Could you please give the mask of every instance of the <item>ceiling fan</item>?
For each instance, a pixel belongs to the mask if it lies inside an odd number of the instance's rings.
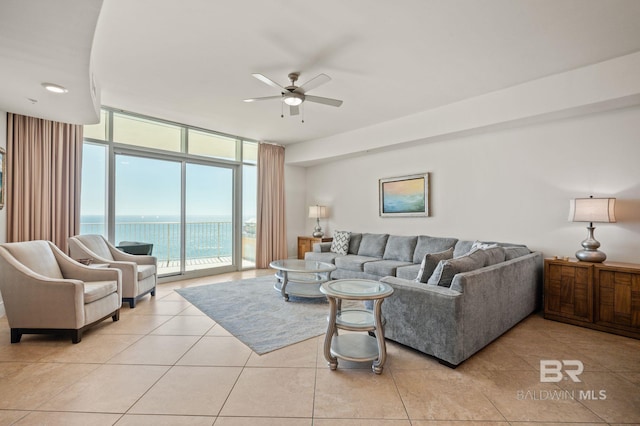
[[[290,85],[284,87],[261,74],[257,73],[252,74],[252,76],[266,84],[280,90],[282,95],[245,99],[244,102],[251,102],[276,99],[280,99],[285,104],[289,106],[291,116],[299,114],[299,106],[305,101],[318,103],[336,107],[340,107],[343,101],[324,97],[308,95],[307,92],[317,87],[330,81],[332,79],[325,74],[321,74],[308,81],[301,86],[296,86],[295,84],[299,77],[299,73],[294,72],[287,75],[290,80]]]

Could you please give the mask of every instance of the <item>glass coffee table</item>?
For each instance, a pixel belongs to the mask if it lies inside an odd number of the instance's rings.
[[[320,291],[320,285],[328,281],[330,273],[336,269],[336,266],[328,263],[298,259],[285,259],[281,260],[272,261],[269,266],[276,270],[276,282],[273,287],[280,292],[285,301],[289,301],[289,295],[308,298],[321,298],[326,297]]]
[[[381,374],[386,358],[386,346],[384,338],[384,325],[381,313],[382,302],[394,292],[393,288],[387,284],[372,280],[356,279],[345,279],[327,282],[321,285],[320,291],[326,295],[330,303],[330,314],[328,318],[329,322],[324,344],[324,354],[331,370],[337,370],[338,358],[346,360],[362,362],[367,361],[373,361],[372,368],[374,373]],[[350,308],[342,309],[342,300],[373,301],[373,310],[368,310],[364,308]],[[367,332],[362,334],[358,333],[338,334],[338,329],[353,331]]]

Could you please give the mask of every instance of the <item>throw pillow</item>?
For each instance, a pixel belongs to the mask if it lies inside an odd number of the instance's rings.
[[[348,251],[351,233],[347,231],[335,231],[334,233],[330,251],[342,255],[346,255]]]
[[[470,251],[473,251],[475,249],[486,249],[496,247],[499,245],[495,243],[487,243],[476,240],[472,245]]]
[[[486,260],[486,255],[483,250],[477,250],[466,255],[456,258],[440,261],[437,266],[432,275],[427,282],[428,285],[435,285],[447,287],[450,287],[453,279],[456,274],[470,271],[484,267]]]
[[[531,253],[529,249],[527,247],[519,246],[514,246],[510,247],[504,247],[505,254],[505,258],[506,260],[510,260],[521,256],[527,255]]]
[[[495,246],[490,248],[482,249],[486,255],[486,259],[485,266],[489,266],[497,264],[505,261],[505,252],[503,248],[499,246]]]
[[[421,264],[420,270],[415,281],[417,282],[426,283],[431,276],[441,260],[453,259],[453,246],[447,250],[441,252],[433,253],[427,253],[424,257]]]

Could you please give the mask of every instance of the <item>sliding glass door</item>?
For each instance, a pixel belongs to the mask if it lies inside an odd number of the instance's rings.
[[[124,241],[153,243],[153,254],[158,260],[158,271],[160,275],[181,272],[181,162],[121,154],[116,154],[115,163],[115,194],[114,236],[113,241],[118,245]]]
[[[158,258],[159,275],[177,274],[192,271],[234,266],[234,170],[232,166],[227,167],[129,155],[120,153],[115,155],[115,188],[114,241],[118,244],[125,242],[153,243],[153,255]]]
[[[233,169],[200,164],[186,163],[185,184],[185,270],[190,271],[228,266],[233,264],[234,245],[233,206]]]

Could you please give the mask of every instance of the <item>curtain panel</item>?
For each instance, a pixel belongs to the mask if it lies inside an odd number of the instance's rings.
[[[83,136],[83,126],[74,125],[8,113],[7,122],[7,241],[12,242],[34,240],[47,240],[52,242],[64,251],[68,253],[67,238],[79,233],[80,221],[80,190]]]
[[[284,147],[265,143],[260,143],[258,150],[258,162],[257,166],[258,182],[256,256],[256,268],[268,268],[270,261],[287,258],[287,247],[285,221],[284,168]]]

